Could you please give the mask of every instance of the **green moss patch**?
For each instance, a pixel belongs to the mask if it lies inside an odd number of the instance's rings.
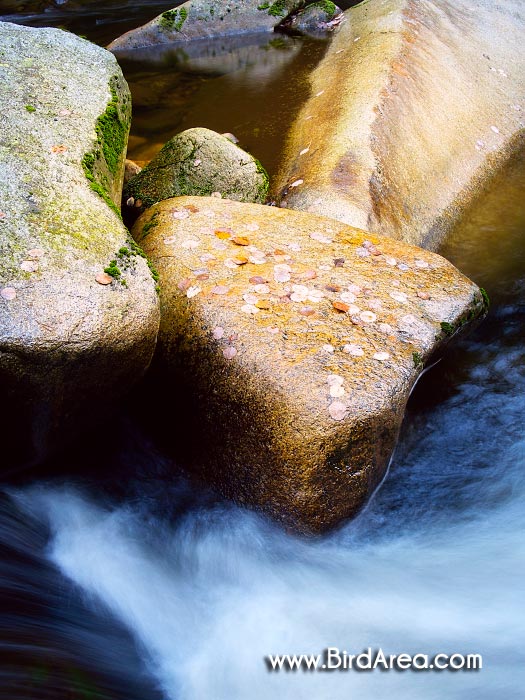
[[[161,14],[160,25],[164,30],[180,32],[184,23],[188,16],[188,12],[186,8],[182,7],[183,8],[169,10]]]

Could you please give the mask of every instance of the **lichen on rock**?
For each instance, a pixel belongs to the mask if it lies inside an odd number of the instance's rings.
[[[130,245],[129,234],[118,215],[131,108],[129,91],[114,57],[105,50],[62,30],[32,28],[0,22],[0,116],[2,127],[0,162],[0,385],[7,410],[1,428],[4,468],[38,463],[99,416],[103,417],[148,366],[154,347],[158,325],[158,304],[154,280],[142,256],[128,273],[125,286],[104,272],[120,249]]]

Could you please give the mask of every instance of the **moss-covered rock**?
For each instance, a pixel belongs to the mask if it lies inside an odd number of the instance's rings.
[[[284,164],[275,184],[276,199],[288,207],[329,215],[347,223],[435,249],[498,170],[523,144],[523,96],[525,88],[525,53],[522,47],[525,24],[525,4],[520,0],[504,2],[460,0],[446,2],[430,0],[368,0],[345,11],[346,18],[311,78],[311,96],[297,117],[289,135]]]
[[[268,175],[259,162],[224,136],[205,128],[193,128],[178,134],[165,144],[159,153],[141,172],[127,183],[124,190],[124,202],[129,201],[130,212],[139,212],[159,201],[180,195],[193,195],[206,196],[219,191],[222,196],[239,201],[264,203],[268,192]]]
[[[155,45],[187,41],[242,33],[271,31],[292,12],[304,6],[304,0],[278,0],[274,2],[263,2],[259,0],[189,0],[178,7],[164,12],[145,25],[130,31],[113,41],[108,47],[112,52],[126,51]]]
[[[411,389],[431,356],[452,337],[442,329],[442,322],[450,324],[454,334],[485,312],[483,293],[442,257],[389,238],[374,236],[331,219],[288,210],[209,198],[185,197],[157,203],[138,219],[132,232],[158,269],[161,283],[161,323],[154,375],[161,407],[155,421],[162,415],[178,462],[235,501],[257,507],[301,531],[324,531],[357,511],[384,476],[397,436]]]
[[[317,36],[331,31],[340,25],[338,20],[340,15],[342,20],[342,10],[334,3],[329,0],[319,0],[298,11],[289,17],[284,23],[283,28],[290,32]]]
[[[119,206],[131,109],[129,91],[114,57],[104,50],[67,32],[0,23],[0,249],[0,386],[3,404],[1,427],[2,467],[37,463],[108,410],[147,367],[153,351],[158,323],[158,304],[152,275],[120,219]],[[119,278],[103,271],[119,267]]]

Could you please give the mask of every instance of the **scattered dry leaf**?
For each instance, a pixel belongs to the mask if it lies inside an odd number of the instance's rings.
[[[269,300],[263,299],[261,299],[256,302],[255,306],[259,309],[263,310],[267,310],[270,309],[270,304]]]
[[[333,303],[332,301],[333,308],[340,312],[346,313],[349,311],[350,307],[345,303],[341,301],[334,301]]]
[[[224,348],[222,352],[224,357],[229,360],[234,358],[237,354],[237,352],[236,348],[232,346],[227,346],[229,347]]]
[[[342,421],[345,417],[347,412],[347,408],[345,404],[341,402],[335,401],[330,404],[329,409],[329,413],[332,419],[338,421]]]
[[[231,240],[235,245],[242,246],[246,246],[250,245],[250,242],[248,238],[238,236],[231,239]]]
[[[224,295],[229,293],[230,289],[230,287],[223,285],[217,285],[211,289],[211,293],[217,295]]]
[[[17,295],[15,289],[11,287],[4,287],[0,292],[0,296],[4,299],[8,301],[13,300],[15,299]]]
[[[96,282],[101,285],[108,285],[112,283],[113,279],[113,277],[112,277],[106,273],[102,272],[98,274],[97,274],[95,278]]]
[[[202,290],[201,287],[197,286],[191,286],[186,290],[186,295],[188,298],[192,298],[199,294]]]

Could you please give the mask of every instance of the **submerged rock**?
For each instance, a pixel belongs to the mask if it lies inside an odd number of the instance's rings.
[[[349,224],[435,249],[502,164],[523,146],[524,126],[525,53],[522,46],[525,27],[525,6],[521,0],[496,3],[490,1],[385,0],[364,2],[344,12],[346,19],[312,77],[311,97],[296,119],[289,136],[285,162],[276,184],[277,198],[285,206],[329,215]]]
[[[149,365],[158,327],[158,302],[151,273],[118,216],[131,107],[129,91],[112,54],[67,32],[53,29],[36,29],[0,22],[0,120],[2,133],[0,146],[0,385],[3,405],[0,425],[3,468],[35,464],[107,412]]]
[[[112,42],[108,47],[111,51],[119,52],[162,44],[179,42],[252,32],[271,31],[292,12],[304,6],[304,0],[279,0],[272,2],[261,2],[261,0],[189,0],[178,7],[164,12],[145,25],[126,33]]]
[[[170,402],[164,420],[179,462],[231,499],[260,509],[300,531],[322,532],[357,512],[384,476],[398,434],[408,396],[429,358],[454,334],[485,311],[482,292],[442,257],[389,238],[372,235],[327,218],[298,212],[210,198],[186,197],[168,200],[151,207],[136,223],[132,233],[157,266],[161,283],[161,321],[155,373],[161,403]]]
[[[309,5],[290,16],[283,24],[283,28],[291,32],[316,36],[329,32],[339,26],[339,18],[343,19],[342,10],[334,3],[329,0],[320,0]]]
[[[237,146],[225,136],[204,128],[193,128],[180,133],[168,141],[154,159],[135,177],[128,182],[124,191],[124,201],[133,200],[130,204],[132,211],[140,211],[162,200],[181,195],[210,195],[216,192],[230,199],[247,202],[265,202],[268,190],[268,177],[265,170],[257,160]]]

